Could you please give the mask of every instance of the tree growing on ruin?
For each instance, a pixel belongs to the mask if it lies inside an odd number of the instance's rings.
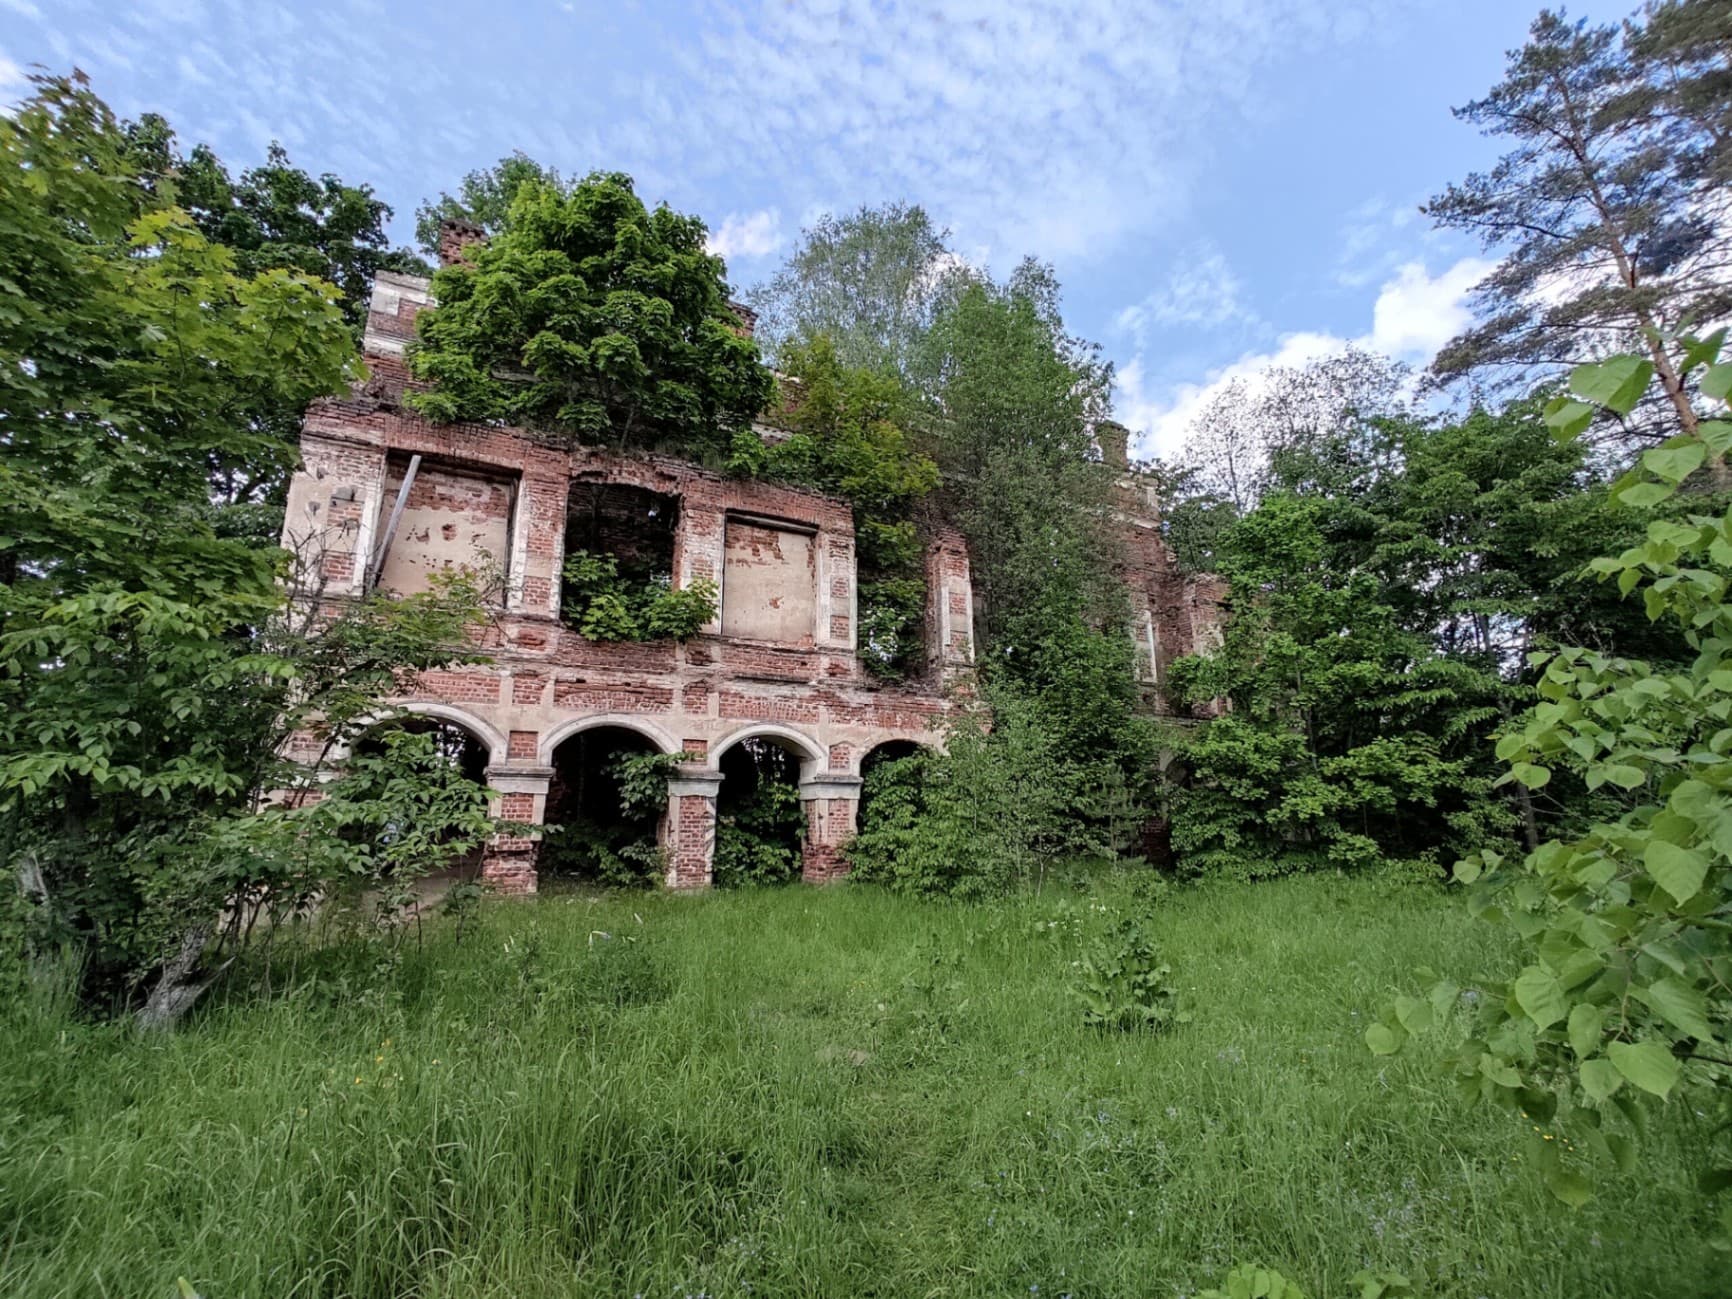
[[[545,167],[520,150],[502,158],[491,167],[471,171],[464,176],[455,195],[442,191],[439,196],[420,205],[415,212],[416,243],[428,257],[437,257],[440,225],[444,220],[455,219],[473,223],[492,236],[504,230],[517,192],[527,185],[544,185],[561,190],[568,188],[556,169]]]
[[[864,206],[843,216],[824,215],[802,233],[798,246],[778,272],[748,295],[767,345],[779,356],[782,347],[808,345],[820,337],[828,337],[843,365],[908,376],[919,346],[945,303],[971,274],[948,247],[949,231],[934,224],[922,206],[891,202],[881,207]]]
[[[619,447],[660,445],[696,457],[725,454],[735,434],[767,406],[774,381],[730,308],[723,260],[704,251],[704,223],[664,206],[649,211],[623,173],[595,173],[568,189],[549,182],[527,182],[515,193],[506,229],[473,252],[470,262],[442,268],[432,280],[437,307],[421,314],[409,360],[412,373],[428,387],[408,395],[409,405],[436,421],[497,421],[560,433],[577,441]]]

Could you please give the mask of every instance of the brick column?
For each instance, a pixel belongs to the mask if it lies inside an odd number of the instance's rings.
[[[716,832],[716,800],[723,779],[720,772],[680,772],[670,779],[668,811],[663,824],[663,847],[667,860],[666,884],[671,888],[702,888],[711,885]]]
[[[532,832],[496,835],[487,845],[483,853],[481,881],[495,892],[503,894],[533,894],[538,890],[535,863],[540,837]],[[531,767],[489,768],[486,774],[489,788],[497,793],[491,811],[496,817],[538,826],[545,821],[547,791],[553,773],[551,768]]]
[[[841,853],[856,833],[858,802],[862,783],[861,778],[842,774],[822,773],[801,781],[800,796],[806,813],[807,831],[803,851],[802,878],[809,883],[820,883],[842,878],[849,868]]]

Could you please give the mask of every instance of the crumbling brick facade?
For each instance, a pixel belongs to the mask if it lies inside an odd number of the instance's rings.
[[[973,669],[974,603],[967,550],[959,533],[938,527],[928,539],[927,669],[913,681],[889,686],[872,679],[859,660],[855,537],[848,505],[812,491],[728,477],[670,457],[577,447],[508,427],[430,423],[404,406],[404,348],[429,294],[423,279],[381,272],[371,302],[363,349],[371,377],[348,396],[315,403],[304,421],[301,468],[291,483],[283,538],[327,599],[355,598],[370,589],[418,591],[434,570],[464,565],[492,570],[502,578],[501,607],[487,645],[492,662],[422,674],[398,704],[457,725],[485,747],[499,815],[531,825],[545,823],[556,752],[572,736],[603,725],[633,731],[658,751],[688,758],[672,781],[660,834],[670,886],[698,887],[710,881],[723,754],[745,738],[760,737],[797,755],[805,817],[804,876],[818,882],[845,873],[842,851],[855,831],[862,764],[877,746],[894,741],[938,744],[951,689]],[[701,634],[683,643],[588,640],[560,619],[561,571],[574,502],[600,516],[597,488],[631,490],[670,506],[655,518],[671,528],[671,578],[678,588],[705,577],[721,586],[719,615]],[[1148,642],[1151,686],[1172,656],[1189,651],[1212,625],[1212,592],[1177,575],[1158,530],[1158,511],[1128,476],[1125,518],[1133,544],[1130,583]],[[536,839],[519,835],[494,841],[482,873],[499,891],[534,891]],[[450,255],[459,258],[472,232],[452,231]]]

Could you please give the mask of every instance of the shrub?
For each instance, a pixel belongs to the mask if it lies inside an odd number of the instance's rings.
[[[564,619],[589,640],[608,641],[686,640],[696,635],[717,616],[720,589],[714,579],[696,578],[684,588],[674,588],[667,574],[652,574],[637,581],[620,573],[616,557],[579,550],[569,554],[563,567],[564,589],[562,605]]]
[[[1136,919],[1123,916],[1085,948],[1077,963],[1072,991],[1082,1006],[1084,1022],[1091,1027],[1123,1031],[1159,1031],[1190,1018],[1177,1009],[1177,994],[1170,982],[1170,967],[1160,961],[1154,945]]]

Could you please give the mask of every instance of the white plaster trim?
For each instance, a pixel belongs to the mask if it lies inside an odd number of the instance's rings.
[[[409,701],[393,705],[400,712],[434,717],[448,721],[468,731],[488,747],[490,756],[490,768],[506,766],[508,759],[508,742],[506,736],[493,726],[455,706],[433,702]],[[392,720],[388,715],[375,720],[382,721]]]
[[[723,778],[720,772],[701,772],[684,773],[671,777],[668,782],[668,792],[671,797],[682,797],[693,796],[715,798],[718,794]]]
[[[827,762],[828,752],[811,737],[786,725],[770,722],[752,722],[744,725],[711,742],[709,748],[707,770],[719,772],[719,760],[724,752],[742,740],[756,737],[786,740],[803,755],[801,780],[805,781],[818,772]]]
[[[622,714],[606,713],[567,721],[549,731],[543,732],[537,753],[537,760],[540,765],[551,767],[554,761],[553,754],[564,741],[581,732],[602,727],[616,727],[632,731],[651,741],[662,754],[673,754],[681,751],[682,745],[657,725],[637,717]]]
[[[799,791],[800,801],[811,801],[817,799],[858,799],[863,785],[862,777],[835,773],[819,773],[801,780]]]
[[[490,766],[485,773],[488,787],[500,793],[526,793],[545,796],[554,772],[547,768],[505,768]]]

